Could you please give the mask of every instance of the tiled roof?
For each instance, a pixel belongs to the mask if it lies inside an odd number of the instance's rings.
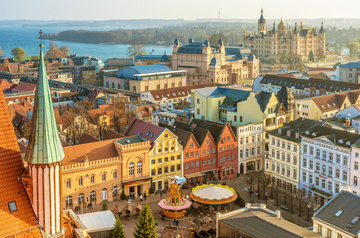
[[[353,234],[353,237],[357,237],[357,234],[360,229],[360,221],[358,221],[360,216],[360,196],[347,191],[343,190],[322,207],[315,212],[313,219],[317,221],[319,220],[339,229],[349,233]],[[338,212],[340,215],[336,215]]]
[[[102,93],[102,90],[94,88],[92,89],[91,89],[87,96],[88,96],[89,99],[96,99],[99,94]]]
[[[341,107],[345,99],[348,98],[352,104],[357,104],[359,99],[360,93],[360,89],[346,92],[321,96],[316,97],[312,98],[314,102],[322,112],[332,111],[335,110],[339,110]]]
[[[62,92],[61,97],[56,97],[52,98],[52,101],[53,103],[58,102],[74,100],[80,100],[80,97],[78,96],[84,96],[84,91],[75,91],[77,92],[63,93]]]
[[[150,105],[138,106],[136,108],[142,120],[143,119],[149,117],[151,117],[152,113],[156,112],[160,112],[161,110],[161,108],[156,104],[148,104]],[[152,112],[149,111],[153,110],[152,111]]]
[[[177,136],[178,138],[179,143],[184,147],[185,147],[192,134],[191,132],[183,130],[179,128],[175,127],[165,124],[159,123],[159,126],[166,128],[167,128]]]
[[[23,92],[28,91],[35,91],[36,89],[36,84],[23,82],[21,83],[17,86],[11,89],[14,91],[19,91]]]
[[[98,141],[100,140],[98,139],[97,138],[93,136],[88,133],[85,132],[81,137],[78,143],[79,144],[84,144]]]
[[[130,136],[139,135],[144,139],[148,140],[152,142],[162,133],[165,129],[159,126],[158,126],[151,124],[153,123],[145,122],[137,118],[133,118],[124,134],[127,136]]]
[[[110,129],[108,129],[105,134],[103,138],[103,140],[115,139],[124,137],[126,136],[122,134]]]
[[[90,162],[91,161],[109,158],[117,157],[119,156],[115,148],[113,140],[105,140],[89,143],[64,147],[65,157],[63,160],[63,165],[68,165],[81,162],[86,160],[86,155]]]
[[[65,111],[61,116],[62,128],[63,130],[70,126],[74,121],[75,119],[78,115],[69,111]]]
[[[190,94],[192,89],[198,89],[200,88],[213,87],[217,85],[214,83],[202,83],[204,84],[199,84],[186,86],[171,88],[155,90],[150,91],[150,92],[155,100],[155,101],[159,101],[163,99],[164,97],[170,99],[176,98],[185,97]]]
[[[3,92],[4,92],[12,86],[13,84],[3,79],[0,79],[0,84],[2,88]]]
[[[356,83],[343,82],[316,78],[304,79],[300,78],[283,76],[277,75],[266,74],[263,78],[260,83],[265,84],[271,83],[271,85],[280,86],[294,87],[294,88],[303,90],[305,88],[310,88],[323,89],[329,92],[333,92],[343,90],[341,91],[345,91],[355,89],[359,89],[360,85]]]
[[[2,90],[0,90],[0,161],[0,221],[0,237],[18,234],[20,235],[15,237],[32,237],[36,238],[41,236],[39,228],[35,228],[38,224],[34,212],[33,212],[30,200],[21,180],[18,179],[25,170],[23,164],[18,143],[14,131],[13,126],[11,122]],[[16,202],[17,211],[10,212],[9,207],[10,202]],[[29,228],[33,228],[31,232]],[[25,233],[20,233],[22,231]]]
[[[211,131],[210,132],[216,143],[217,143],[220,141],[222,132],[225,126],[224,124],[217,123],[209,121],[197,119],[192,119],[194,120],[190,123],[196,125],[196,127],[200,127],[209,131]]]

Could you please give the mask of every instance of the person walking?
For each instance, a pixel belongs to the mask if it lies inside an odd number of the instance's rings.
[[[156,227],[158,224],[158,219],[156,217],[155,222]]]
[[[140,194],[139,201],[141,202],[143,198],[142,194],[141,196]]]
[[[162,198],[162,191],[160,191],[160,198]]]
[[[146,192],[144,192],[144,199],[146,202]]]
[[[90,200],[89,206],[89,210],[93,210],[92,202]]]
[[[165,219],[165,215],[163,213],[162,218],[163,221]]]

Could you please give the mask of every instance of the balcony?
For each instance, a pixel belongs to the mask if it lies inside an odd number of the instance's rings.
[[[265,114],[265,117],[266,119],[271,118],[275,118],[276,117],[276,113],[272,113],[268,114]]]
[[[276,129],[276,124],[269,124],[271,125],[267,125],[263,128],[267,131],[268,131]]]

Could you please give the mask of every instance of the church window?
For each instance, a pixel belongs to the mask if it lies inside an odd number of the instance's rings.
[[[129,175],[132,176],[134,175],[134,164],[132,161],[129,166]]]

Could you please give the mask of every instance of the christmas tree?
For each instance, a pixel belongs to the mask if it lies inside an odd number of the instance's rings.
[[[103,200],[102,205],[102,210],[104,211],[108,210],[108,204],[107,200]]]
[[[123,225],[121,223],[119,218],[116,218],[116,222],[114,224],[114,229],[112,231],[112,238],[125,238],[125,235],[123,229]]]
[[[150,206],[145,205],[143,209],[140,214],[140,216],[136,225],[135,231],[133,233],[134,237],[137,238],[157,238],[157,235],[155,230],[156,226],[154,224],[154,220],[153,215],[149,207]]]

